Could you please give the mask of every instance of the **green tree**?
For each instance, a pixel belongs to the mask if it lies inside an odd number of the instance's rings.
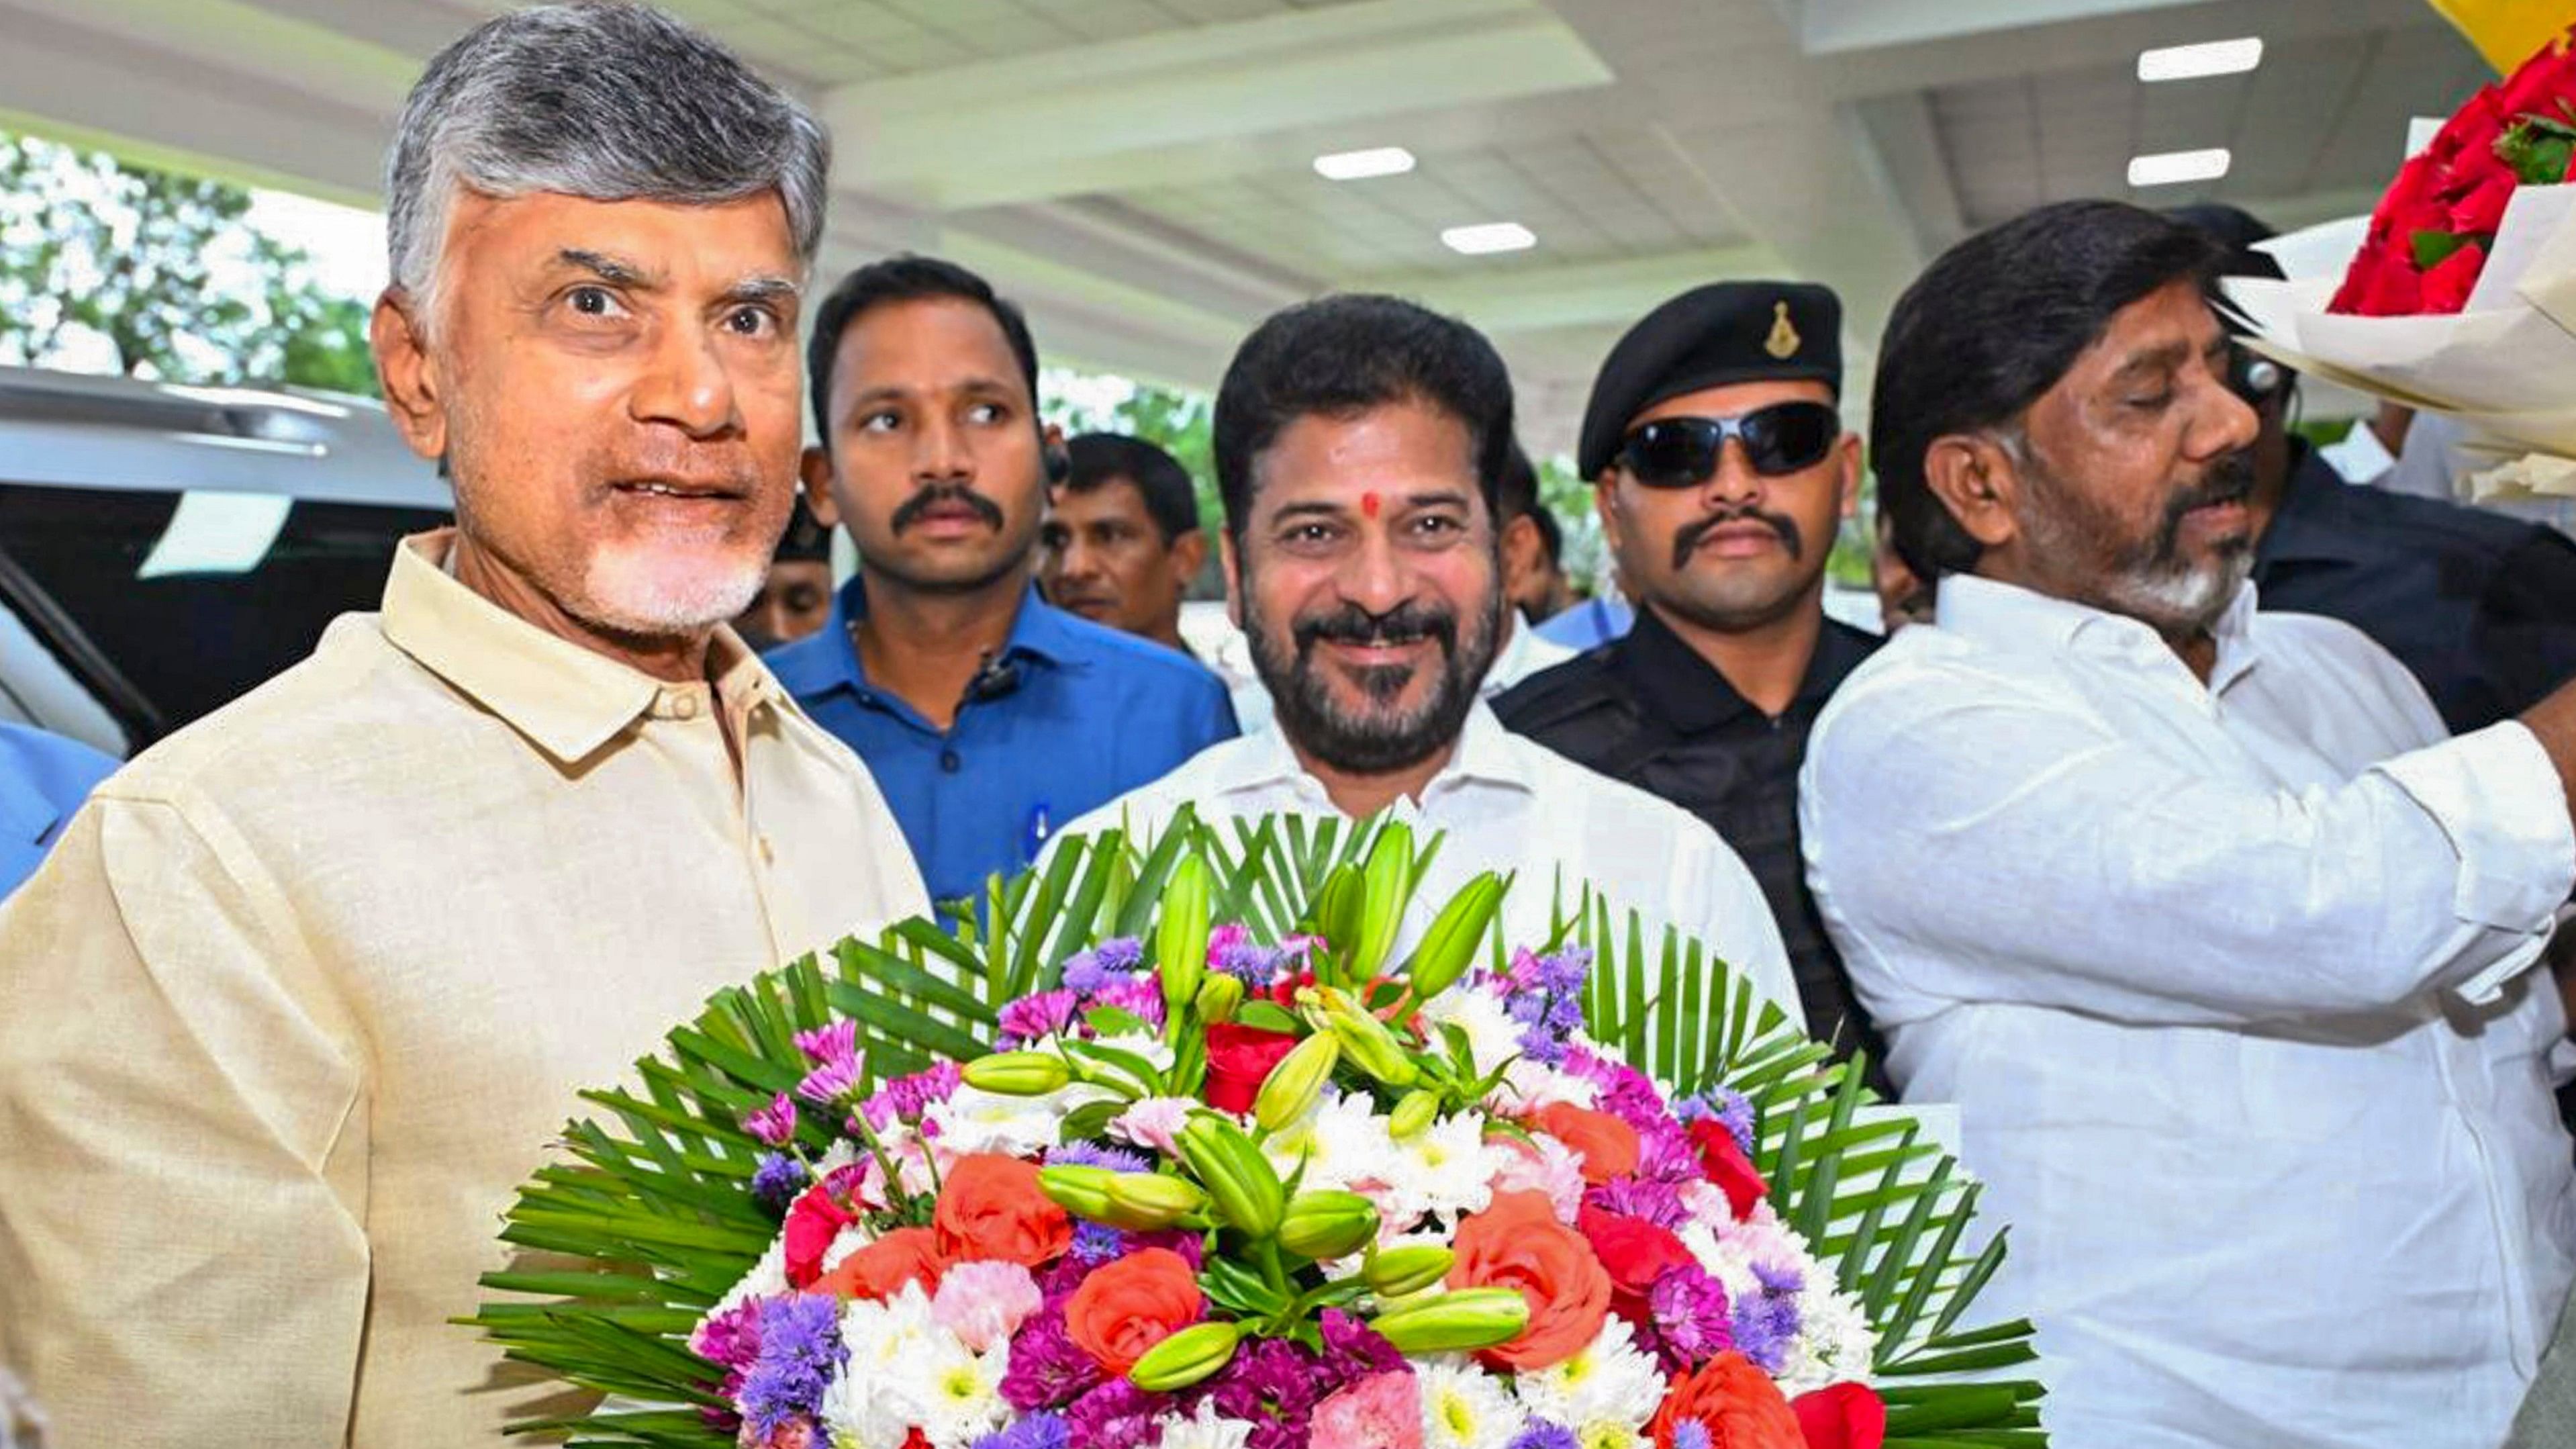
[[[171,173],[33,138],[0,134],[0,361],[57,367],[104,355],[124,375],[193,383],[290,384],[373,395],[377,386],[365,342],[367,307],[314,286],[305,253],[259,233],[246,221],[252,195],[230,183]]]

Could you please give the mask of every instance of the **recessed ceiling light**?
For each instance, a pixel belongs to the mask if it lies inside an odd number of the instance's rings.
[[[1527,227],[1515,222],[1498,222],[1447,228],[1440,233],[1440,240],[1453,250],[1464,254],[1475,255],[1528,249],[1536,245],[1537,237]]]
[[[2254,70],[2261,62],[2264,42],[2257,36],[2152,49],[2141,52],[2136,72],[2141,82],[2161,82],[2235,74]]]
[[[1326,179],[1345,181],[1405,173],[1414,169],[1417,160],[1412,153],[1401,147],[1379,147],[1320,155],[1314,159],[1313,168]]]
[[[2231,153],[2225,148],[2206,149],[2152,154],[2132,158],[2128,164],[2127,177],[2130,187],[2145,187],[2214,180],[2227,175],[2231,165]]]

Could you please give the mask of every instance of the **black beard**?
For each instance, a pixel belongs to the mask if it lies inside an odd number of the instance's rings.
[[[1290,623],[1292,653],[1283,658],[1255,601],[1257,592],[1249,569],[1243,579],[1246,635],[1255,669],[1273,699],[1277,725],[1291,739],[1328,767],[1354,776],[1383,774],[1417,765],[1454,741],[1478,698],[1478,687],[1492,661],[1501,618],[1500,590],[1493,591],[1475,628],[1462,631],[1454,611],[1407,602],[1379,615],[1349,604],[1334,612],[1297,618]],[[1313,649],[1322,640],[1403,642],[1428,637],[1440,644],[1442,662],[1438,686],[1424,703],[1409,713],[1353,718],[1331,694],[1330,685],[1312,661]],[[1351,671],[1362,693],[1383,710],[1413,681],[1414,665],[1385,665]]]

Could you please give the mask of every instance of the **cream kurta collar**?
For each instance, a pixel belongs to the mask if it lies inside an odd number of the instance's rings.
[[[398,649],[501,717],[560,763],[569,765],[592,755],[676,688],[536,627],[478,595],[444,571],[456,530],[447,528],[406,538],[397,550],[382,602],[381,625],[386,638]],[[711,646],[710,666],[724,695],[739,708],[771,694],[774,687],[755,657],[728,629],[719,629]]]

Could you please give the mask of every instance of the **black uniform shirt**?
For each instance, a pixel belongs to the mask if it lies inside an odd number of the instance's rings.
[[[2548,528],[2461,504],[2348,484],[2301,442],[2282,503],[2259,543],[2253,575],[2263,610],[2311,613],[2348,622],[2390,651],[2417,677],[2453,733],[2467,733],[2519,714],[2576,673],[2576,543]]]
[[[1502,723],[1583,764],[1685,808],[1716,830],[1748,865],[1773,910],[1804,1006],[1808,1032],[1844,1057],[1860,1047],[1870,1052],[1872,1084],[1888,1096],[1881,1045],[1856,1000],[1806,885],[1797,816],[1797,779],[1814,722],[1836,687],[1881,642],[1877,637],[1828,618],[1796,696],[1781,717],[1766,718],[1649,608],[1641,608],[1630,633],[1523,681],[1493,702]]]

